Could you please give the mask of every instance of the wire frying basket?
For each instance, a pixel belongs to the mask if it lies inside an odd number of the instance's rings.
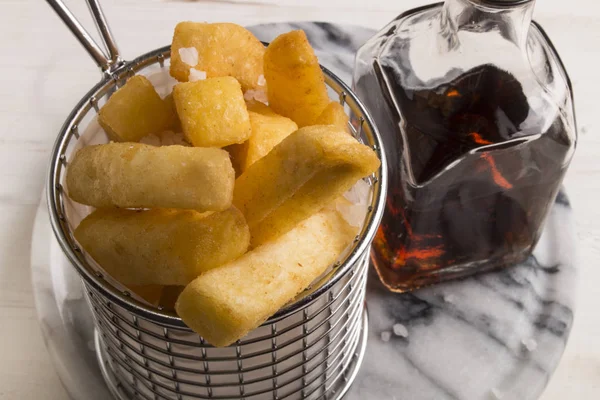
[[[370,186],[368,211],[360,233],[344,256],[308,289],[249,335],[227,348],[214,348],[187,327],[174,312],[151,306],[138,299],[104,273],[78,245],[73,236],[73,230],[86,211],[67,197],[64,188],[66,165],[77,149],[88,144],[107,141],[95,121],[97,112],[111,94],[132,76],[142,74],[153,78],[158,91],[167,90],[170,47],[163,47],[128,62],[122,60],[97,0],[86,0],[106,48],[106,52],[102,50],[60,0],[47,0],[102,70],[103,79],[86,94],[73,110],[62,127],[52,151],[48,180],[48,200],[51,223],[60,246],[81,277],[95,321],[97,354],[101,369],[108,386],[118,399],[303,399],[339,399],[346,393],[359,367],[366,344],[367,317],[364,302],[370,246],[382,215],[387,183],[386,164],[379,136],[372,121],[362,104],[347,86],[326,68],[322,67],[331,96],[338,99],[352,118],[351,132],[364,143],[372,147],[381,160],[382,166],[379,171],[365,180]]]

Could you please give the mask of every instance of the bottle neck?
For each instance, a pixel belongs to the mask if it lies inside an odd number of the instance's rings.
[[[507,39],[514,43],[519,47],[524,48],[531,23],[535,0],[446,0],[442,12],[442,18],[447,29],[450,29],[456,33],[460,31],[479,32],[483,33],[490,32],[497,32]]]

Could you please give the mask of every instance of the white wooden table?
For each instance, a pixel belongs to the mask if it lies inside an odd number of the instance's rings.
[[[44,2],[31,0],[0,0],[0,47],[4,55],[0,61],[0,74],[3,78],[0,96],[0,399],[63,399],[68,398],[54,371],[38,328],[30,281],[29,250],[33,219],[42,189],[50,149],[56,134],[66,115],[80,98],[100,78],[97,69],[67,30]],[[600,276],[600,213],[597,199],[600,195],[600,137],[594,131],[600,128],[597,95],[600,91],[596,76],[600,62],[600,3],[596,0],[539,0],[535,17],[547,30],[563,59],[573,80],[580,133],[579,147],[566,180],[566,186],[576,213],[580,248],[580,281],[575,324],[565,355],[541,400],[556,400],[570,398],[589,400],[600,398],[600,314],[597,307]],[[169,43],[175,23],[181,20],[231,21],[243,24],[296,20],[318,20],[355,24],[379,28],[402,11],[427,2],[420,0],[231,0],[182,1],[151,0],[103,0],[102,4],[125,57],[131,57]],[[71,0],[66,3],[91,29],[91,23],[84,0]]]

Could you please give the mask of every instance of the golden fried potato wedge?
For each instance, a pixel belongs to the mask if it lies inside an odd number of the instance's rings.
[[[345,111],[343,106],[339,103],[333,100],[323,111],[319,117],[315,120],[315,125],[333,125],[338,127],[342,129],[348,133],[350,133],[349,124],[349,118]]]
[[[135,294],[143,299],[151,305],[158,306],[161,298],[163,294],[164,286],[162,285],[129,285],[128,288]]]
[[[243,172],[251,165],[259,159],[265,156],[273,147],[279,143],[290,134],[298,129],[297,124],[290,119],[277,114],[270,108],[262,103],[255,101],[247,103],[252,131],[249,139],[242,144],[234,145],[227,149],[233,157],[233,164],[238,166],[240,173]]]
[[[171,59],[170,74],[179,81],[188,81],[191,67],[206,72],[208,78],[228,76],[233,76],[240,82],[244,91],[260,87],[259,78],[263,73],[263,62],[265,47],[251,32],[241,26],[230,23],[206,23],[182,22],[176,25],[171,48]],[[188,49],[195,48],[197,55],[197,61],[195,65],[191,65],[183,61],[179,49]]]
[[[116,91],[99,111],[98,121],[111,140],[122,142],[137,142],[144,136],[176,128],[177,116],[174,109],[170,106],[168,102],[160,98],[152,84],[146,77],[138,75],[129,79],[123,87]]]
[[[258,247],[234,261],[201,275],[187,286],[177,300],[176,311],[186,324],[213,345],[219,347],[232,343],[257,327],[307,287],[331,265],[354,238],[356,229],[350,227],[336,211],[324,210],[301,223],[286,234],[273,241]]]
[[[173,90],[173,96],[184,134],[189,142],[198,147],[222,147],[237,143],[242,143],[250,137],[251,127],[247,109],[239,82],[234,77],[223,77],[221,78],[211,78],[204,80],[177,84]]]
[[[297,30],[279,36],[271,42],[265,53],[264,60],[264,74],[267,84],[267,91],[270,106],[275,112],[291,119],[301,127],[313,125],[330,101],[324,79],[318,60],[303,31]]]
[[[296,224],[318,211],[346,191],[360,179],[376,171],[381,164],[375,152],[335,126],[310,126],[298,130],[287,137],[269,153],[249,167],[235,182],[233,203],[245,214],[252,236],[251,243],[253,247],[276,238],[292,229]]]
[[[147,208],[177,208],[194,209],[198,211],[216,211],[228,209],[231,205],[235,174],[228,153],[222,149],[175,146],[157,147],[138,143],[112,143],[84,147],[76,153],[67,170],[67,186],[69,195],[74,201],[96,207]]]
[[[249,229],[240,211],[233,207],[225,211],[214,213],[206,217],[196,211],[190,210],[156,209],[143,211],[112,209],[98,209],[84,219],[75,231],[75,237],[85,251],[110,275],[125,285],[185,285],[202,273],[237,258],[246,252],[249,242]]]

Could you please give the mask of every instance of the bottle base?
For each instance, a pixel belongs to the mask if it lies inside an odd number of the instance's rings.
[[[518,252],[516,252],[494,259],[489,259],[476,261],[450,266],[443,268],[437,268],[423,270],[406,265],[398,269],[392,269],[377,260],[374,252],[371,253],[371,261],[380,280],[388,290],[398,293],[410,292],[428,286],[447,281],[464,278],[481,273],[510,267],[526,260],[532,254],[533,245]]]

